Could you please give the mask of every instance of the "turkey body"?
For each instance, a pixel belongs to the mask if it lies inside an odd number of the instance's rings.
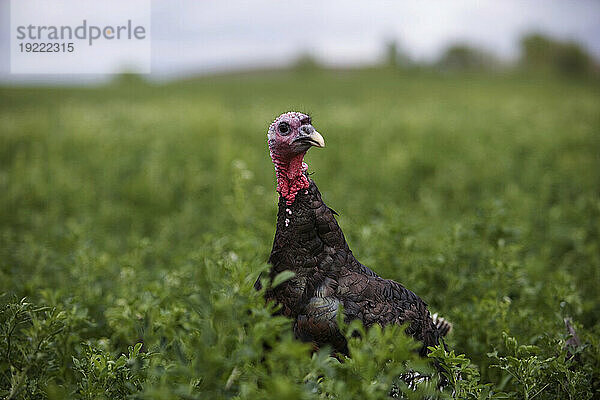
[[[265,296],[267,300],[273,300],[281,305],[281,313],[293,319],[295,335],[301,340],[313,343],[316,348],[330,344],[335,352],[348,355],[347,341],[336,325],[339,305],[343,306],[345,321],[358,319],[367,327],[377,323],[381,325],[408,323],[407,333],[423,343],[420,354],[427,355],[427,346],[437,345],[441,335],[427,308],[427,304],[412,292],[393,280],[384,279],[362,264],[354,257],[335,218],[335,212],[325,204],[315,183],[307,176],[309,188],[299,191],[291,205],[283,196],[279,199],[276,231],[272,251],[269,259],[271,279],[284,270],[295,271],[295,277],[273,288],[266,289]],[[260,279],[254,286],[260,289]]]

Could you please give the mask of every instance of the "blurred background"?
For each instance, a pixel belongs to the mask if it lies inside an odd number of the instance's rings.
[[[202,74],[310,65],[334,68],[352,68],[383,65],[435,68],[446,70],[507,70],[518,66],[541,67],[572,75],[590,74],[596,70],[594,60],[600,56],[600,4],[593,0],[573,2],[555,1],[460,1],[451,3],[439,1],[370,2],[350,1],[301,2],[245,1],[181,1],[171,2],[154,0],[152,4],[152,73],[145,78],[153,81],[170,80]],[[111,76],[22,76],[9,74],[9,59],[3,56],[0,80],[9,83],[21,82],[70,83],[107,81]],[[3,25],[0,50],[7,53],[9,45],[9,1],[4,0],[0,3]],[[115,61],[115,70],[124,67]],[[103,11],[110,16],[110,7]]]
[[[0,360],[0,391],[28,381],[29,391],[65,390],[75,398],[121,398],[104,391],[106,386],[130,395],[143,391],[156,398],[203,398],[314,398],[317,392],[302,384],[311,358],[289,342],[265,356],[257,332],[275,332],[273,337],[288,337],[289,328],[247,308],[264,306],[251,287],[269,256],[275,227],[277,197],[274,173],[266,143],[266,128],[278,114],[291,110],[309,112],[328,146],[310,150],[306,159],[326,202],[340,214],[338,220],[356,257],[381,275],[405,283],[455,326],[448,345],[465,355],[480,373],[468,378],[521,398],[589,398],[600,386],[600,78],[600,1],[465,1],[164,1],[152,1],[152,74],[138,75],[116,62],[112,75],[10,75],[8,57],[0,57],[0,291],[2,303],[0,328],[25,318],[13,341],[11,362]],[[137,341],[154,354],[150,361],[122,364],[123,375],[92,375],[92,354],[115,360]],[[566,359],[564,317],[570,317],[585,346],[576,365]],[[0,0],[0,52],[8,55],[8,1]],[[342,379],[329,389],[343,398],[368,398],[351,391],[364,381]],[[499,366],[511,356],[524,375],[518,379]],[[38,355],[27,344],[55,330]],[[261,357],[276,357],[285,367],[266,370]],[[64,313],[59,320],[37,305],[49,305]],[[0,355],[12,351],[0,339]]]

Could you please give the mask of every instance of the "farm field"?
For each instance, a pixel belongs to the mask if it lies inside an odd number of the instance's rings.
[[[13,399],[287,399],[385,399],[396,377],[408,368],[428,372],[432,368],[413,354],[414,344],[396,328],[372,330],[350,341],[352,358],[343,363],[292,339],[290,322],[274,316],[251,286],[267,264],[275,228],[276,205],[275,178],[266,143],[266,128],[281,111],[296,110],[309,112],[327,147],[309,150],[306,160],[325,201],[340,214],[338,220],[356,257],[380,275],[403,283],[455,326],[446,343],[455,355],[439,355],[456,381],[450,381],[456,398],[575,399],[600,398],[600,84],[596,81],[569,81],[550,77],[441,74],[377,69],[346,71],[309,70],[215,76],[154,85],[126,77],[110,85],[88,88],[2,87],[0,95],[0,398]],[[568,337],[563,318],[570,318],[583,346],[564,347]],[[452,389],[433,395],[433,384],[405,396],[452,396]]]

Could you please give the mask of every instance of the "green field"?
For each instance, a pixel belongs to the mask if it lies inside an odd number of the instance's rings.
[[[268,124],[284,110],[308,111],[328,146],[310,151],[306,159],[326,202],[340,214],[338,220],[357,258],[381,275],[404,283],[455,325],[447,343],[460,357],[440,356],[455,375],[461,369],[463,379],[453,384],[458,398],[487,398],[502,392],[510,398],[538,399],[599,397],[600,379],[600,86],[597,81],[565,81],[548,77],[453,75],[388,70],[308,71],[210,77],[159,85],[128,79],[97,88],[0,88],[0,294],[0,399],[109,399],[134,398],[175,399],[311,399],[386,398],[392,381],[406,367],[426,369],[410,350],[414,345],[395,329],[373,330],[351,341],[352,358],[341,364],[324,352],[311,355],[308,346],[292,340],[289,321],[271,315],[251,286],[266,264],[274,234],[277,199],[274,172],[265,143]],[[583,344],[568,361],[564,318],[570,316]]]

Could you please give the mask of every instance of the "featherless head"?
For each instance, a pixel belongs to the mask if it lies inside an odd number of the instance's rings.
[[[324,138],[319,134],[312,125],[310,116],[299,112],[287,112],[276,118],[274,122],[270,125],[267,135],[269,148],[272,154],[277,156],[282,161],[289,161],[297,156],[301,154],[305,154],[308,149],[313,146],[320,147],[325,147]]]
[[[302,159],[311,146],[325,147],[324,139],[311,124],[311,119],[308,115],[297,112],[287,112],[276,118],[269,128],[267,135],[270,154],[277,173],[277,191],[291,204],[300,190],[308,188],[310,182],[303,172],[308,168]]]

